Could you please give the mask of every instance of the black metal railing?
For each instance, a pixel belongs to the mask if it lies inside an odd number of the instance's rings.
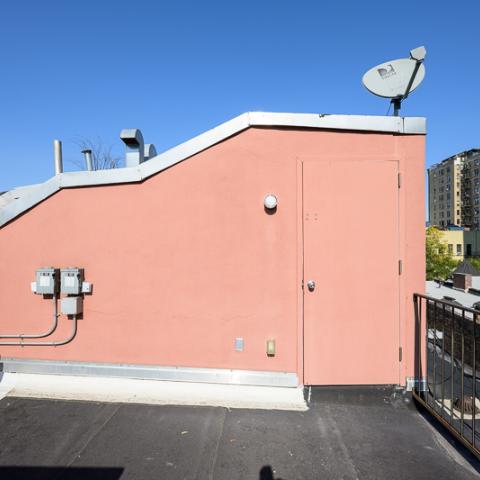
[[[480,456],[480,426],[476,422],[480,420],[480,371],[476,371],[480,363],[480,348],[478,335],[480,331],[480,312],[453,302],[433,298],[425,295],[414,294],[415,318],[415,375],[416,381],[413,390],[413,396],[462,442],[478,456]]]

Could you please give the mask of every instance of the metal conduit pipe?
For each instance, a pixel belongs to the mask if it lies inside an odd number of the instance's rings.
[[[73,317],[73,324],[72,331],[70,335],[67,339],[59,341],[53,342],[21,342],[23,341],[17,342],[0,342],[0,346],[59,346],[67,344],[71,342],[75,337],[77,333],[77,329],[78,325],[77,324],[78,320],[76,314]]]
[[[58,316],[59,318],[58,309],[58,299],[57,294],[53,295],[54,311],[54,319],[52,324],[49,330],[43,333],[39,334],[0,334],[0,338],[26,338],[30,339],[37,338],[44,338],[52,334],[56,329],[58,325]]]

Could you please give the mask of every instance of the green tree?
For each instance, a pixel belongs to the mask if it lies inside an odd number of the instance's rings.
[[[443,240],[441,231],[434,227],[429,227],[426,231],[426,274],[427,280],[436,280],[434,279],[446,280],[451,274],[458,264],[448,252],[448,246]]]

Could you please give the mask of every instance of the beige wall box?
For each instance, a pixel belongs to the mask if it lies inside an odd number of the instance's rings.
[[[83,301],[82,297],[66,297],[61,299],[61,313],[65,315],[75,315],[79,314],[83,312]]]

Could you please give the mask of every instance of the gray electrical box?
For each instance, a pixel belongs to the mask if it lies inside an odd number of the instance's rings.
[[[61,313],[65,315],[76,315],[82,313],[83,309],[83,297],[66,297],[61,299]]]
[[[74,295],[78,295],[82,293],[82,285],[84,278],[84,269],[75,267],[70,267],[61,269],[60,273],[61,281],[61,287],[60,289],[62,294]]]
[[[59,270],[52,267],[46,267],[36,270],[36,286],[35,293],[39,294],[48,295],[52,295],[58,292]]]

